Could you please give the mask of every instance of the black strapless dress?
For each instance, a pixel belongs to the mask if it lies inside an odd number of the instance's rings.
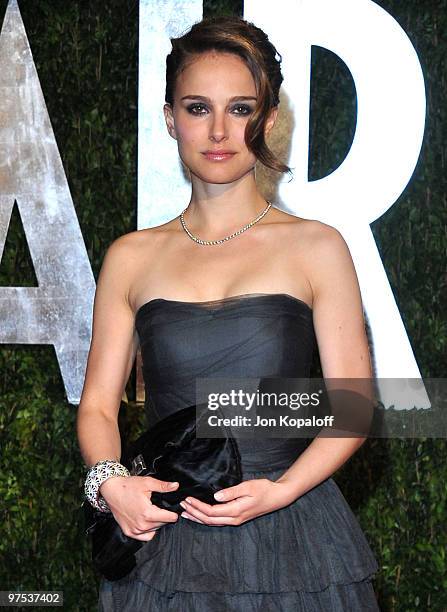
[[[379,566],[357,520],[333,479],[328,478],[288,506],[237,526],[208,526],[180,517],[177,522],[164,527],[137,552],[138,566],[126,577],[117,582],[100,581],[99,610],[106,612],[256,612],[365,612],[378,610],[371,579]],[[213,301],[191,302],[156,299],[145,304],[136,312],[135,325],[140,339],[146,394],[146,409],[149,424],[196,402],[195,378],[308,377],[316,344],[311,308],[305,302],[286,294],[247,294]],[[293,463],[303,448],[300,439],[265,440],[239,439],[244,479],[265,478],[276,479]]]

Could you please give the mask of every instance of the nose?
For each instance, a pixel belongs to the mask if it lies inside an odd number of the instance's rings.
[[[225,112],[214,111],[212,119],[210,126],[209,138],[214,142],[221,142],[227,138],[227,124],[225,116]]]

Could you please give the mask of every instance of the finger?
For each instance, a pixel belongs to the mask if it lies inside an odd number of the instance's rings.
[[[177,489],[180,483],[176,482],[166,481],[159,480],[149,476],[145,477],[139,477],[143,482],[146,491],[154,491],[164,493],[170,492]]]
[[[201,510],[196,507],[189,504],[185,503],[185,513],[207,524],[218,524],[223,523],[227,524],[235,523],[240,516],[241,512],[240,507],[235,515],[227,515],[221,511],[219,515],[211,515],[207,514]]]
[[[140,535],[132,535],[131,537],[134,539],[139,540],[144,542],[152,540],[157,535],[157,531],[152,531],[150,532],[146,532]]]
[[[148,529],[146,529],[142,532],[145,533],[159,530],[165,523],[157,523],[159,524],[154,524],[156,525]]]
[[[224,502],[229,501],[238,497],[251,495],[249,481],[245,481],[237,485],[223,489],[222,489],[214,494],[215,499],[220,502]]]
[[[195,517],[191,515],[186,512],[182,512],[180,516],[189,520],[191,520],[198,523],[204,524],[204,523]]]
[[[209,517],[236,516],[240,513],[241,507],[241,498],[226,503],[213,505],[208,504],[194,498],[189,497],[181,502],[180,505],[188,512],[194,508],[200,511],[205,515]]]
[[[141,534],[160,528],[164,525],[168,524],[167,522],[153,519],[153,518],[149,519],[146,517],[142,517],[133,528],[134,533]]]
[[[150,508],[147,515],[148,520],[152,522],[160,521],[161,522],[174,522],[178,520],[178,514],[175,512],[160,508],[154,504],[151,503]]]
[[[184,518],[198,522],[204,524],[212,526],[220,526],[236,524],[237,520],[236,517],[223,516],[219,517],[210,517],[205,515],[195,508],[191,508],[191,509],[182,513],[181,516]]]
[[[151,523],[152,525],[150,528],[146,527],[139,529],[135,529],[134,532],[136,535],[140,535],[154,531],[158,530],[163,524],[164,523]]]

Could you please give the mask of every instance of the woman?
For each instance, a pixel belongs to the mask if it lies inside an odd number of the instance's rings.
[[[117,239],[107,250],[98,282],[94,308],[93,335],[78,419],[78,436],[84,462],[93,468],[101,460],[112,460],[115,471],[98,486],[98,496],[112,512],[125,533],[146,543],[137,553],[138,565],[126,578],[113,583],[102,579],[100,590],[100,610],[209,611],[315,611],[378,610],[371,579],[378,566],[361,528],[331,476],[359,447],[365,438],[315,438],[304,451],[295,440],[239,440],[244,478],[242,484],[222,490],[219,503],[210,505],[188,497],[181,516],[150,504],[150,491],[166,492],[179,486],[150,477],[126,476],[118,465],[121,449],[117,418],[120,401],[140,342],[141,347],[149,424],[195,402],[195,380],[199,377],[308,377],[314,348],[318,345],[324,378],[369,378],[371,369],[359,287],[349,250],[339,231],[327,225],[285,213],[265,201],[255,182],[256,161],[282,173],[289,169],[271,153],[265,141],[277,118],[281,80],[280,57],[262,30],[240,19],[226,17],[199,22],[185,35],[172,41],[173,49],[168,57],[165,115],[168,132],[177,142],[182,163],[190,170],[192,191],[190,203],[178,218],[155,228],[132,232]]]

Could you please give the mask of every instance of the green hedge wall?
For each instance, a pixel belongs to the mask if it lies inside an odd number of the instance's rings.
[[[127,0],[81,1],[23,0],[19,3],[93,270],[96,279],[106,248],[115,238],[136,228],[136,170],[138,2]],[[89,543],[84,535],[80,510],[84,473],[75,433],[76,408],[66,402],[53,346],[0,345],[0,500],[0,520],[4,531],[0,543],[0,590],[63,589],[66,610],[96,610],[98,577],[91,568]],[[427,377],[445,377],[446,331],[446,228],[445,127],[447,0],[408,3],[401,0],[377,2],[401,23],[418,51],[425,73],[428,101],[427,130],[421,158],[412,181],[398,201],[372,228],[423,375]],[[359,519],[382,568],[375,583],[382,611],[447,610],[446,517],[446,441],[422,439],[418,440],[369,440],[335,477]],[[312,57],[311,150],[309,173],[312,180],[327,174],[340,164],[352,140],[355,112],[354,88],[347,68],[331,53],[315,46]],[[0,268],[0,283],[4,286],[34,286],[36,281],[19,216],[15,208]],[[142,409],[131,402],[120,410],[120,425],[123,435],[136,435],[143,426]],[[205,0],[204,14],[241,14],[243,2]],[[134,400],[134,376],[127,386],[128,397]],[[0,0],[0,15],[3,19],[7,0]]]

